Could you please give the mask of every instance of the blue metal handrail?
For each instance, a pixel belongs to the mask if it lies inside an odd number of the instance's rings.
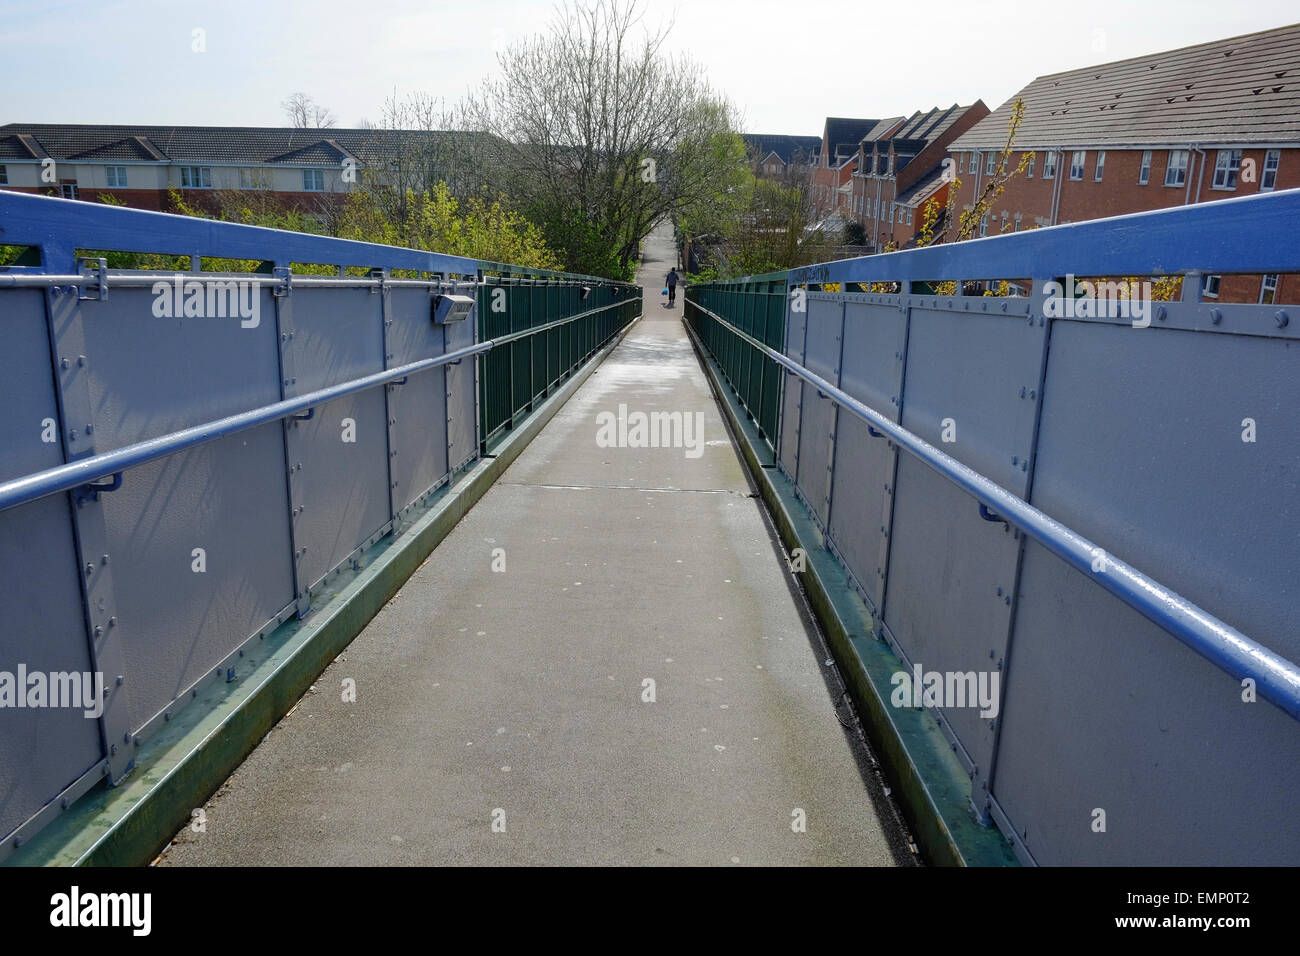
[[[756,349],[879,432],[974,497],[983,509],[995,512],[998,520],[1006,521],[1091,578],[1106,589],[1236,679],[1253,678],[1261,695],[1300,721],[1300,666],[1254,641],[1191,602],[1121,560],[966,465],[954,459],[793,360],[751,336],[706,307],[692,301],[692,306],[707,314]],[[1104,572],[1092,571],[1098,554],[1105,555]]]

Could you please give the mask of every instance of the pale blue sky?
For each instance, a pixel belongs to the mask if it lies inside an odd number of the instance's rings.
[[[335,111],[341,127],[377,117],[388,93],[420,90],[454,101],[495,67],[494,50],[545,27],[555,8],[549,0],[256,0],[94,0],[0,0],[0,121],[226,125],[283,125],[282,99],[300,89]],[[928,0],[919,4],[812,0],[648,0],[647,21],[675,20],[668,47],[700,62],[711,81],[743,109],[748,131],[818,135],[825,115],[879,117],[981,98],[993,109],[1035,76],[1265,29],[1300,20],[1294,0],[1090,0],[1086,3]],[[205,30],[205,52],[192,51],[195,29]]]

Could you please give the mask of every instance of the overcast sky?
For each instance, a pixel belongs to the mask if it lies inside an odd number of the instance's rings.
[[[558,8],[548,0],[222,0],[213,3],[184,0],[0,0],[0,122],[226,125],[285,125],[281,100],[300,89],[334,111],[341,127],[378,117],[386,95],[419,90],[453,101],[494,69],[496,51],[545,27]],[[824,116],[882,117],[982,98],[992,110],[1036,76],[1286,25],[1300,18],[1295,0],[1089,0],[1085,3],[927,0],[921,3],[814,0],[646,0],[646,21],[653,24],[672,22],[669,50],[695,58],[713,84],[743,110],[746,131],[820,135]],[[203,52],[196,52],[195,30],[202,30]]]

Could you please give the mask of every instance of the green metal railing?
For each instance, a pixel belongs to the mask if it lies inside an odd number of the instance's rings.
[[[480,357],[479,397],[481,442],[484,451],[499,439],[641,312],[641,288],[609,280],[482,263],[485,274],[478,292],[478,341],[492,340],[500,345]]]
[[[716,282],[688,288],[685,297],[685,319],[714,359],[745,410],[756,423],[764,441],[774,448],[777,435],[781,370],[777,363],[750,344],[723,327],[704,309],[728,317],[740,329],[768,346],[780,350],[784,347],[787,285],[787,273],[775,273],[734,281]]]

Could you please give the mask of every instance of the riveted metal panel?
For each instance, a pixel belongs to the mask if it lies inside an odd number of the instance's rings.
[[[802,382],[797,378],[780,370],[778,374],[782,380],[781,393],[781,414],[778,438],[779,464],[783,472],[793,481],[798,471],[798,447],[801,428],[801,415],[803,391]],[[787,309],[784,354],[803,364],[807,309],[795,309],[794,304],[801,300],[791,296]]]
[[[288,512],[282,476],[283,453],[277,424],[251,430],[127,471],[121,490],[99,495],[116,591],[118,625],[126,667],[125,691],[132,729],[137,731],[294,599],[289,563]],[[91,397],[96,411],[96,440],[101,451],[120,447],[272,402],[280,397],[271,292],[259,291],[257,321],[236,316],[163,318],[154,314],[155,295],[150,289],[117,289],[107,301],[82,301]]]
[[[399,453],[392,458],[390,468],[395,501],[404,507],[447,477],[445,372],[441,367],[411,375],[405,384],[388,386],[388,413],[393,422],[390,427],[391,445]],[[389,366],[399,366],[443,354],[444,332],[431,319],[430,295],[423,289],[390,289],[392,324],[388,331]]]
[[[0,644],[0,670],[16,676],[20,664],[29,672],[93,672],[89,653],[68,494],[46,498],[0,513],[0,608],[4,622],[4,637]],[[0,359],[0,406],[9,411],[0,417],[0,482],[63,463],[43,293],[33,290],[6,293],[3,321],[4,349]],[[21,709],[10,706],[0,708],[0,835],[9,834],[103,756],[98,725],[78,708]]]
[[[828,520],[832,437],[835,415],[833,402],[819,395],[814,387],[804,383],[802,387],[798,452],[799,456],[796,487],[824,529]],[[807,303],[807,329],[804,365],[815,373],[833,383],[838,380],[843,312],[841,300],[818,296],[809,296]]]
[[[1020,544],[1004,523],[982,519],[976,502],[941,475],[908,455],[898,461],[884,607],[886,630],[907,664],[940,673],[974,673],[989,689],[1005,656]],[[1034,434],[1036,401],[1028,397],[1040,388],[1046,327],[1019,315],[983,312],[984,301],[964,302],[957,297],[952,308],[912,307],[901,423],[908,430],[1023,497]],[[959,755],[980,781],[992,762],[996,724],[967,699],[966,705],[938,711],[947,731],[956,738]],[[978,313],[963,307],[979,305]]]
[[[478,422],[475,403],[477,392],[476,377],[477,363],[472,359],[446,366],[445,387],[447,415],[446,433],[448,438],[447,453],[450,470],[455,473],[477,456],[479,451],[477,430]],[[445,337],[444,352],[451,352],[474,344],[475,327],[472,319],[461,322],[444,325]],[[552,337],[548,350],[558,363],[560,345],[556,329],[544,334]],[[557,290],[550,289],[548,299],[556,298]]]
[[[138,730],[294,600],[280,425],[273,422],[127,471],[121,489],[101,497],[116,572],[117,604],[127,669],[126,693],[133,730]]]
[[[1293,490],[1300,485],[1300,353],[1286,339],[1059,320],[1053,329],[1032,502],[1102,547],[1094,576],[1080,573],[1033,544],[1025,549],[1002,735],[992,789],[1027,850],[1039,863],[1294,864],[1300,860],[1300,823],[1295,796],[1300,790],[1300,741],[1295,722],[1268,702],[1245,703],[1241,685],[1098,586],[1110,553],[1161,581],[1176,581],[1182,595],[1289,660],[1300,657],[1300,586],[1295,575],[1300,547],[1300,508]],[[1207,306],[1169,303],[1170,323],[1194,327],[1185,314]],[[1096,808],[1106,811],[1105,833],[1093,829]]]
[[[866,425],[851,415],[840,415],[836,431],[836,447],[832,497],[835,503],[828,533],[833,547],[874,609],[883,604],[888,529],[892,513],[891,500],[896,452],[884,438],[869,435]],[[846,302],[843,366],[840,388],[892,420],[898,421],[898,400],[901,390],[907,315],[896,305],[869,304],[859,301]]]

